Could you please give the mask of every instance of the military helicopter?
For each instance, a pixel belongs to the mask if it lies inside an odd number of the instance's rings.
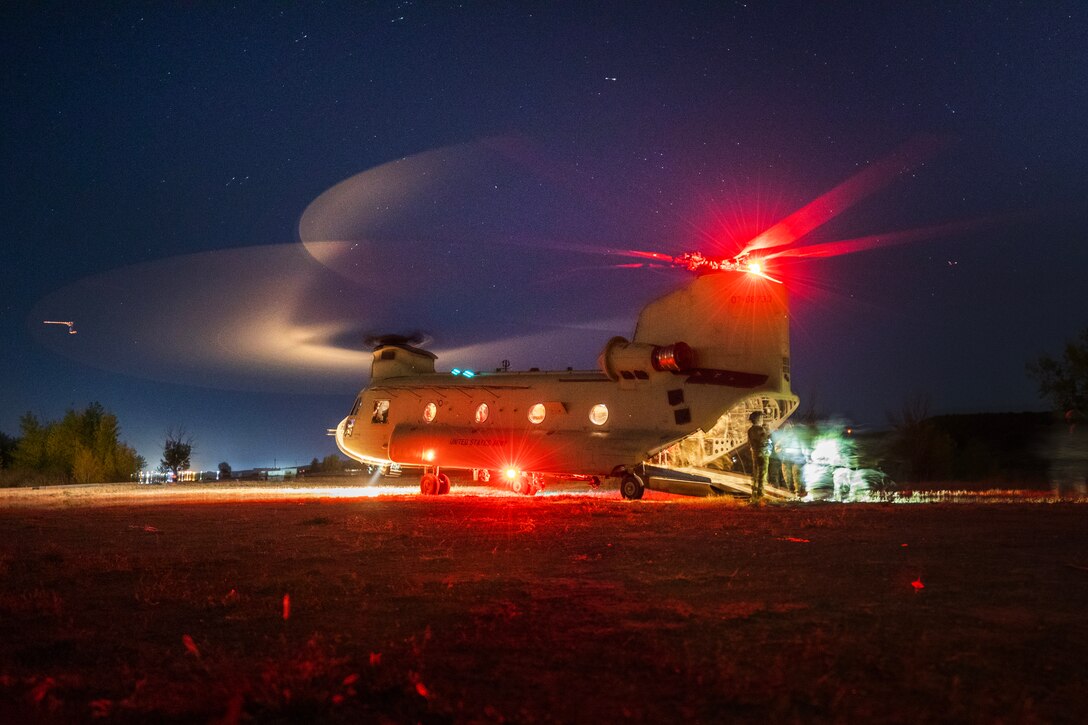
[[[789,308],[785,285],[767,274],[763,260],[745,254],[729,259],[713,259],[694,251],[677,257],[647,252],[654,260],[687,268],[697,276],[682,287],[644,306],[631,339],[615,336],[604,344],[596,370],[540,371],[436,369],[436,355],[418,346],[420,339],[394,335],[375,338],[370,380],[334,432],[338,448],[351,458],[377,467],[419,467],[422,495],[448,494],[451,481],[442,468],[471,469],[483,480],[503,480],[515,492],[533,496],[549,478],[582,480],[598,486],[602,478],[619,479],[622,497],[638,500],[648,486],[682,493],[664,482],[703,484],[680,472],[647,464],[689,438],[760,410],[771,429],[780,426],[796,409],[799,401],[790,388]]]

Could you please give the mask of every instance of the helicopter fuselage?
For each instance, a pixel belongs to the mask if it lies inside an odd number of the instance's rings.
[[[782,406],[775,420],[783,420],[797,405],[790,390],[786,295],[782,286],[733,270],[701,276],[681,289],[649,304],[642,312],[632,342],[618,336],[609,341],[599,357],[599,370],[464,373],[435,371],[435,354],[404,344],[381,345],[374,352],[370,385],[361,391],[350,412],[336,427],[337,446],[349,457],[376,465],[396,464],[434,469],[444,467],[579,478],[618,476],[698,430],[709,430],[728,410],[761,398],[761,405]]]

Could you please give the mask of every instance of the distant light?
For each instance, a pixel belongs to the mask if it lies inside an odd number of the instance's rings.
[[[451,370],[451,374],[455,376],[456,376],[460,375],[462,371],[457,368],[455,368]]]
[[[44,324],[55,325],[59,325],[68,326],[68,334],[77,334],[77,330],[74,329],[74,321],[53,321],[47,320],[42,323]]]
[[[462,372],[462,376],[466,378],[472,378],[475,376],[475,372],[471,370],[465,370]]]

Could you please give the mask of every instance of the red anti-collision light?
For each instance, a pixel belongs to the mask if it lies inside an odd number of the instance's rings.
[[[655,370],[681,372],[692,369],[694,365],[694,354],[690,346],[683,342],[677,342],[671,345],[655,348],[652,355],[652,365]]]

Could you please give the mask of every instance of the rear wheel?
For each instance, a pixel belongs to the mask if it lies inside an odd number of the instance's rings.
[[[439,492],[439,478],[433,474],[429,473],[425,473],[421,479],[420,486],[421,494],[430,496],[431,495],[437,495]]]
[[[451,487],[451,483],[449,477],[444,473],[438,475],[438,486],[437,495],[444,495],[449,494]]]
[[[620,486],[621,495],[624,499],[635,500],[643,498],[645,486],[641,478],[631,472],[623,476]]]

